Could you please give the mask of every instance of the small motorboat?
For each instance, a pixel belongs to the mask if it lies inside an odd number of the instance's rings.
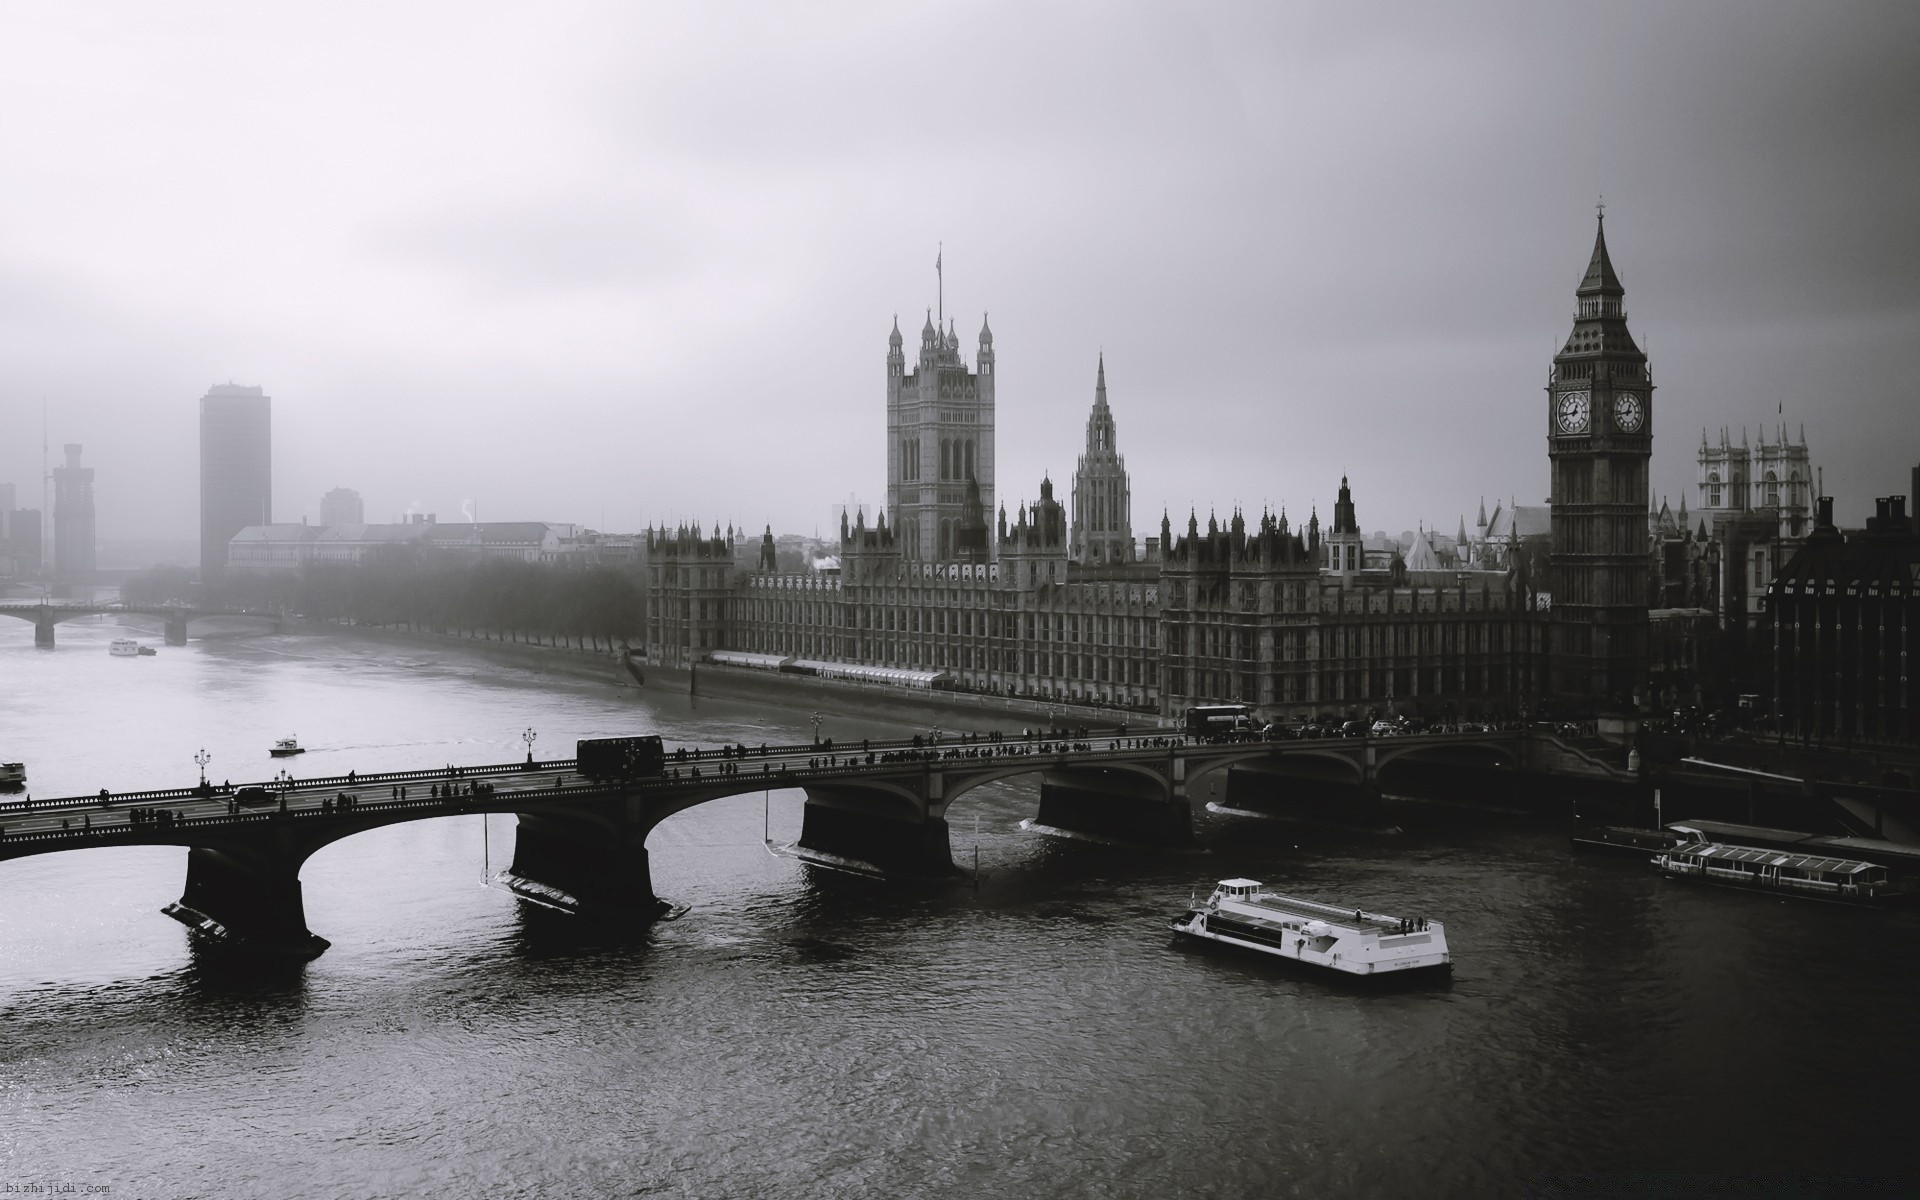
[[[24,763],[18,762],[0,763],[0,791],[12,791],[24,788],[27,778]]]
[[[269,754],[274,757],[286,757],[302,753],[306,750],[298,744],[296,737],[289,737],[276,740]]]
[[[145,645],[138,645],[137,650],[138,656],[157,656],[157,651],[154,649]]]

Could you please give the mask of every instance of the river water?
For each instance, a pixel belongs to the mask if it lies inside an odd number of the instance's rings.
[[[762,842],[798,836],[798,793],[721,800],[667,820],[649,842],[656,892],[689,911],[628,941],[596,942],[574,923],[481,883],[511,855],[511,817],[452,816],[366,833],[320,851],[302,873],[309,926],[334,944],[309,965],[238,971],[158,911],[182,889],[183,849],[103,848],[0,863],[0,1188],[109,1188],[112,1196],[1475,1196],[1517,1194],[1545,1175],[1600,1172],[1897,1171],[1910,1167],[1917,919],[1664,882],[1639,863],[1570,856],[1559,818],[1407,804],[1398,837],[1341,833],[1198,811],[1192,850],[1125,849],[1024,832],[1036,790],[1011,783],[964,797],[950,811],[955,860],[983,869],[978,886],[877,884],[770,854]],[[297,775],[515,760],[530,726],[543,753],[566,754],[577,737],[656,731],[672,742],[804,742],[811,712],[628,690],[497,662],[469,647],[299,634],[210,639],[141,659],[111,659],[105,643],[128,631],[102,617],[60,625],[57,651],[35,651],[26,623],[0,622],[0,758],[26,760],[37,795],[190,784],[203,745],[215,780],[268,777],[272,739],[298,733]],[[1457,967],[1449,985],[1373,995],[1256,962],[1174,949],[1163,924],[1195,888],[1242,873],[1306,896],[1445,920]],[[828,713],[823,732],[843,738],[910,731]]]

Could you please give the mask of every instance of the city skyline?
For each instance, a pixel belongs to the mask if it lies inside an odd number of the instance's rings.
[[[192,401],[216,380],[260,385],[278,398],[275,501],[295,518],[344,481],[382,515],[412,506],[629,529],[685,517],[804,532],[828,523],[839,500],[884,504],[883,437],[872,422],[892,319],[911,332],[933,306],[956,318],[966,358],[984,316],[999,339],[998,499],[1012,506],[1072,472],[1100,357],[1129,458],[1136,528],[1188,509],[1330,508],[1338,475],[1352,476],[1369,530],[1470,523],[1480,497],[1538,504],[1547,492],[1539,403],[1600,194],[1607,196],[1611,245],[1661,387],[1650,493],[1693,506],[1699,428],[1804,426],[1843,523],[1864,519],[1873,496],[1903,490],[1915,448],[1892,431],[1912,406],[1900,361],[1916,319],[1903,284],[1917,254],[1904,213],[1920,170],[1902,148],[1917,111],[1911,13],[1892,7],[1832,14],[1702,6],[1593,29],[1573,8],[1507,13],[1498,34],[1435,14],[1124,10],[1097,24],[1044,12],[1023,24],[889,16],[884,24],[750,28],[707,14],[659,31],[578,8],[535,35],[487,9],[458,47],[378,92],[382,112],[339,111],[314,75],[370,68],[431,42],[439,18],[406,17],[385,49],[323,27],[289,51],[289,18],[198,24],[128,10],[111,26],[57,13],[19,22],[9,106],[41,109],[78,55],[107,54],[108,100],[63,98],[47,128],[0,133],[25,182],[0,208],[35,237],[0,256],[10,315],[0,339],[0,477],[36,491],[39,400],[48,399],[54,442],[81,441],[99,472],[101,538],[193,536]],[[950,104],[916,105],[897,46],[933,38],[981,64],[953,81]],[[262,44],[306,73],[246,68],[255,100],[242,110],[180,63],[249,62]],[[141,205],[71,191],[129,164],[144,173]],[[1598,100],[1540,104],[1595,60],[1610,63]],[[917,155],[973,164],[936,188],[902,182]],[[764,73],[738,98],[714,92],[722,63]],[[494,95],[481,85],[510,53],[528,67]],[[778,52],[806,36],[804,69]],[[432,170],[403,159],[424,143]],[[155,137],[167,161],[134,150]]]

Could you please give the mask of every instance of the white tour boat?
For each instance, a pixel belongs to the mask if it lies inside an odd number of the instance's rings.
[[[299,744],[296,737],[277,739],[269,755],[276,757],[290,756],[306,752]]]
[[[1236,947],[1357,976],[1372,976],[1451,968],[1443,924],[1423,918],[1403,918],[1309,901],[1266,891],[1260,881],[1238,878],[1222,880],[1203,903],[1191,903],[1187,911],[1170,922],[1174,934]]]
[[[1828,856],[1793,853],[1781,850],[1696,840],[1671,848],[1651,860],[1668,877],[1847,903],[1872,904],[1912,895],[1912,888],[1890,880],[1887,866]]]
[[[16,762],[0,763],[0,790],[16,790],[24,787],[27,777],[24,763]]]
[[[139,655],[140,648],[138,643],[133,639],[122,638],[111,640],[109,647],[110,655],[124,657],[135,657]]]

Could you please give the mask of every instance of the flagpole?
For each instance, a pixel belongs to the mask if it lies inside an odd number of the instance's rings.
[[[941,327],[944,327],[943,271],[943,243],[940,243],[936,258],[937,288],[937,311]]]

